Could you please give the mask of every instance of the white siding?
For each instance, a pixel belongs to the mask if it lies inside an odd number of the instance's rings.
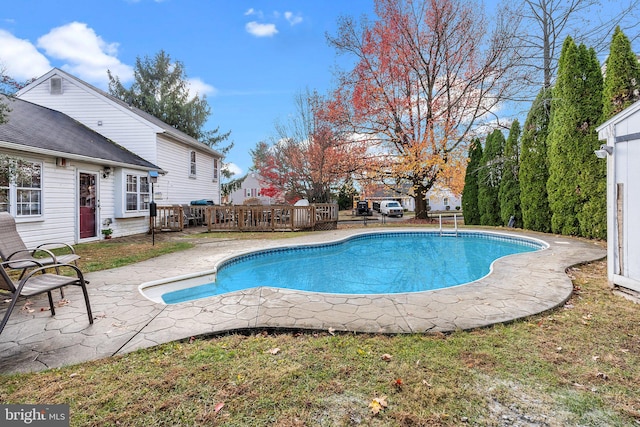
[[[631,289],[640,292],[640,259],[637,255],[640,251],[640,169],[637,165],[640,160],[640,139],[622,140],[637,137],[640,132],[640,101],[618,114],[598,128],[599,138],[609,146],[614,147],[612,154],[601,160],[607,162],[607,262],[608,278],[610,283]],[[618,212],[618,201],[621,197],[621,212]],[[616,143],[616,138],[622,139]]]
[[[64,113],[143,158],[155,164],[157,157],[155,141],[156,133],[146,122],[121,109],[102,95],[64,77],[62,78],[63,93],[57,95],[49,93],[49,80],[45,80],[21,94],[20,98]]]
[[[264,205],[270,205],[272,201],[272,198],[264,196],[258,196],[262,189],[259,177],[254,173],[249,173],[245,178],[242,183],[240,188],[232,192],[229,196],[229,200],[232,204],[237,205],[241,205],[247,199],[252,197],[247,195],[247,190],[251,191],[253,189],[255,190],[256,196],[262,203]]]
[[[172,141],[165,135],[160,135],[158,139],[158,166],[169,173],[159,176],[158,183],[154,186],[155,200],[159,205],[174,204],[187,204],[191,201],[202,199],[212,200],[218,205],[220,201],[220,190],[219,179],[214,181],[213,176],[213,155]],[[196,150],[196,176],[190,176],[190,152]]]

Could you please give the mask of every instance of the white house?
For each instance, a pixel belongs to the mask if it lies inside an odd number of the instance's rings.
[[[222,155],[204,144],[154,117],[59,69],[55,68],[17,92],[15,97],[62,112],[147,161],[159,169],[160,175],[153,187],[152,199],[159,205],[187,204],[192,200],[205,199],[220,203],[219,171],[221,164]],[[116,163],[104,162],[102,172],[94,176],[100,181],[101,186],[112,190],[102,196],[96,220],[100,223],[110,222],[115,236],[143,233],[148,230],[148,209],[146,187],[150,181],[146,174]]]
[[[260,201],[262,205],[269,205],[276,202],[273,198],[263,195],[261,190],[265,187],[261,182],[260,175],[254,172],[250,172],[245,176],[237,180],[238,184],[234,190],[229,193],[227,202],[234,205],[242,205],[246,199],[256,199]]]
[[[597,128],[599,139],[605,142],[595,154],[607,161],[607,246],[608,280],[612,284],[640,292],[640,166],[640,106],[640,102],[636,102]]]
[[[148,172],[160,172],[159,167],[95,132],[64,114],[23,100],[1,97],[0,102],[10,105],[6,123],[0,124],[0,154],[3,158],[2,165],[14,164],[22,172],[11,177],[0,173],[0,211],[10,212],[15,218],[18,230],[28,247],[47,241],[71,243],[100,239],[102,222],[113,222],[110,227],[119,227],[120,234],[124,234],[125,220],[114,220],[113,202],[116,198],[125,196],[122,191],[116,191],[113,170],[123,170],[128,175],[139,177],[136,190],[137,213],[144,221],[144,215],[148,215],[148,202],[150,191]],[[138,221],[138,217],[133,217],[125,221]]]
[[[426,199],[427,205],[431,211],[444,211],[449,210],[454,211],[456,208],[461,206],[461,198],[447,187],[440,185],[435,185],[427,192]],[[372,192],[365,194],[365,198],[372,201],[393,200],[399,201],[403,207],[409,211],[415,211],[415,199],[411,194],[414,192],[406,184],[398,193],[391,189],[380,187],[375,188]]]

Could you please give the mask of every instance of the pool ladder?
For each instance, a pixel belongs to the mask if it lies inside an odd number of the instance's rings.
[[[442,214],[439,215],[439,232],[441,237],[444,236],[448,236],[457,237],[458,235],[457,216],[458,215],[454,213],[454,230],[443,230],[442,225]]]

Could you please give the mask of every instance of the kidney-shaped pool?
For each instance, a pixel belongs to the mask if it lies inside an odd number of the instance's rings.
[[[471,283],[489,274],[493,261],[505,256],[544,249],[548,246],[542,241],[499,233],[481,232],[458,232],[456,236],[441,236],[439,232],[378,232],[356,235],[340,241],[330,243],[273,248],[236,256],[222,261],[210,271],[143,284],[140,288],[143,294],[152,287],[157,295],[160,288],[161,300],[168,305],[258,287],[284,288],[313,292],[341,294],[388,294],[426,291]]]

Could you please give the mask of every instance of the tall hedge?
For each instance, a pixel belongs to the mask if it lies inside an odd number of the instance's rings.
[[[629,40],[618,26],[614,32],[610,46],[610,52],[606,62],[606,72],[604,81],[603,98],[603,122],[607,120],[640,99],[640,67],[636,55],[633,51]]]
[[[483,154],[481,141],[477,138],[471,142],[469,147],[468,162],[465,175],[465,182],[462,194],[462,207],[465,224],[480,225],[480,213],[478,205],[478,176]]]
[[[501,224],[499,199],[498,195],[502,172],[502,157],[505,140],[501,130],[497,129],[487,137],[478,176],[478,204],[480,215],[480,224],[485,225],[496,226]]]
[[[594,156],[593,151],[598,148],[599,143],[595,130],[602,114],[602,76],[595,52],[584,45],[577,46],[570,36],[564,42],[559,62],[557,79],[553,94],[548,144],[549,164],[549,178],[547,186],[551,215],[552,232],[570,235],[580,235],[588,237],[606,237],[606,194],[602,192],[603,164]]]
[[[527,116],[522,133],[519,175],[521,208],[522,214],[523,228],[548,233],[551,229],[551,217],[548,199],[547,184],[549,173],[547,150],[547,142],[551,103],[551,89],[543,88],[538,94]]]
[[[503,225],[508,225],[512,216],[514,219],[514,225],[517,227],[522,227],[522,218],[520,198],[519,169],[520,145],[519,147],[521,128],[519,122],[516,118],[512,124],[505,145],[504,150],[502,170],[502,176],[499,187],[499,196],[500,214]]]

